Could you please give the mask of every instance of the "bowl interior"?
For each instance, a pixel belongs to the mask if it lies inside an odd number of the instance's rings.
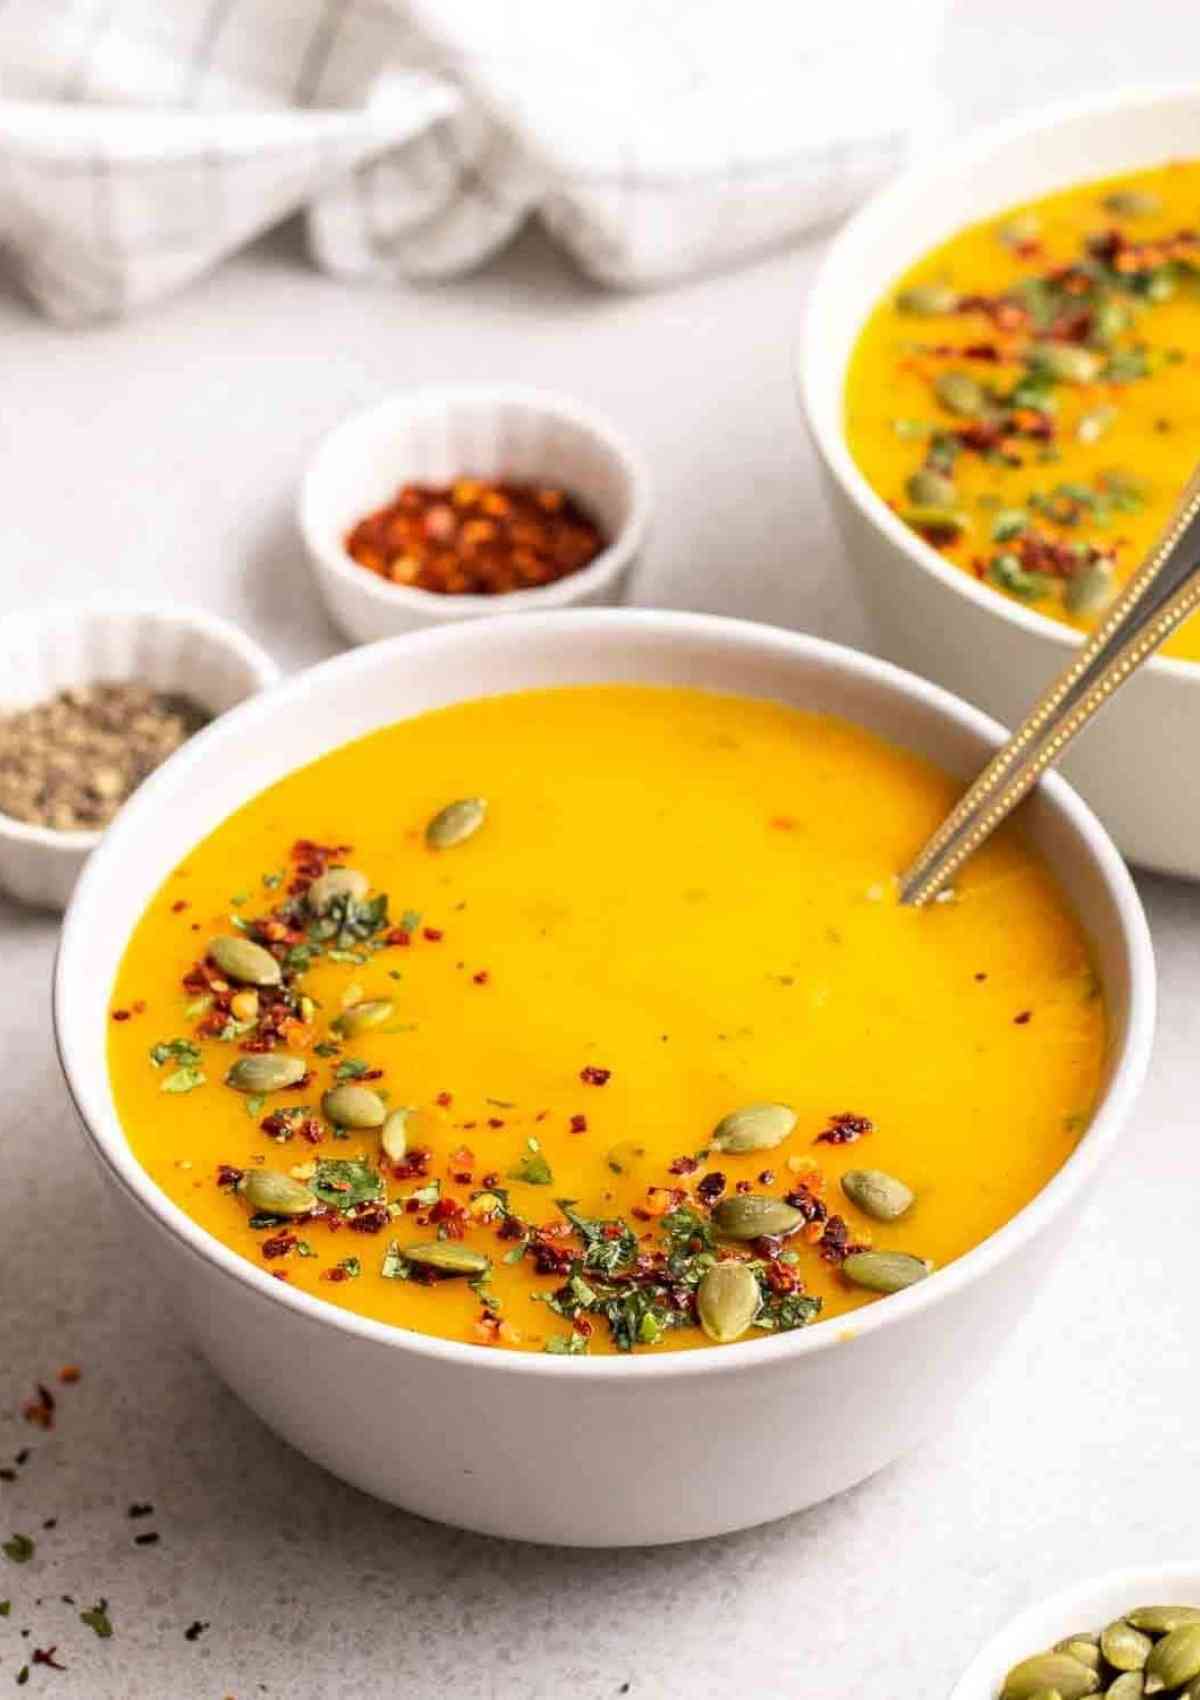
[[[360,649],[295,677],[204,730],[136,792],[85,871],[65,924],[56,983],[55,1015],[63,1064],[81,1113],[104,1157],[130,1189],[183,1238],[284,1302],[318,1304],[281,1287],[209,1239],[158,1192],[127,1149],[110,1094],[105,1057],[108,994],[122,950],[150,894],[196,841],[240,804],[290,770],[380,725],[455,701],[528,687],[616,681],[681,684],[769,698],[846,717],[966,778],[1003,736],[995,723],[943,692],[887,665],[813,638],[713,617],[632,611],[516,616],[430,630]],[[1107,1086],[1121,1084],[1073,1158],[1038,1198],[1074,1185],[1112,1135],[1144,1065],[1152,1019],[1152,971],[1143,918],[1127,872],[1099,825],[1065,784],[1052,778],[1027,805],[1027,831],[1056,869],[1095,945],[1113,1019]],[[1018,1234],[1019,1216],[986,1245]],[[989,1254],[985,1244],[944,1274]],[[911,1292],[892,1301],[892,1308],[924,1300]],[[796,1349],[791,1337],[756,1348]]]
[[[303,522],[311,543],[330,561],[366,579],[344,550],[345,535],[360,518],[390,501],[405,481],[445,484],[465,475],[559,486],[578,499],[599,524],[611,545],[635,516],[635,488],[627,457],[603,427],[572,409],[518,393],[447,390],[401,397],[353,418],[335,430],[318,451],[307,477],[302,504]],[[379,580],[386,590],[406,590]]]

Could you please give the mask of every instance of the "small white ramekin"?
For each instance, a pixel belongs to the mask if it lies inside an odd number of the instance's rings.
[[[1015,1663],[1046,1649],[1074,1632],[1099,1629],[1135,1606],[1155,1604],[1200,1604],[1200,1558],[1112,1571],[1073,1586],[1032,1605],[1005,1626],[979,1652],[953,1690],[948,1700],[996,1700],[1003,1678]]]
[[[368,642],[427,626],[500,613],[530,612],[615,602],[644,541],[649,511],[649,478],[640,457],[610,424],[565,398],[521,386],[441,385],[407,391],[344,421],[324,438],[309,465],[300,494],[299,523],[318,587],[332,622],[353,642]],[[358,520],[387,503],[406,481],[445,484],[460,476],[537,482],[563,488],[585,506],[611,542],[590,565],[546,586],[491,596],[441,594],[389,582],[356,563],[345,550],[345,536]]]
[[[0,620],[0,714],[36,704],[69,687],[105,681],[137,681],[162,691],[179,692],[216,717],[277,679],[280,672],[265,651],[229,622],[199,610],[160,605],[99,600],[12,612]],[[65,907],[84,862],[101,837],[101,831],[62,831],[27,824],[0,813],[0,887],[23,902],[60,909]]]

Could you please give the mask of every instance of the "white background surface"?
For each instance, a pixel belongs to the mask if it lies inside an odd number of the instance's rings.
[[[0,1596],[14,1601],[0,1628],[0,1692],[33,1646],[57,1642],[67,1675],[37,1667],[25,1692],[72,1700],[248,1700],[265,1696],[487,1700],[684,1700],[717,1687],[774,1700],[940,1700],[980,1640],[1032,1597],[1099,1569],[1200,1552],[1195,1311],[1200,889],[1142,878],[1162,973],[1162,1023],[1152,1078],[1128,1137],[1051,1283],[988,1380],[950,1409],[937,1442],[830,1505],[738,1537],[656,1552],[574,1553],[516,1547],[426,1525],[344,1488],[278,1442],[212,1378],[120,1242],[61,1088],[47,1020],[54,923],[0,903],[4,992],[0,996],[0,1466],[25,1444],[34,1450],[16,1485],[0,1484],[0,1537],[25,1529],[39,1540],[32,1564],[0,1564]],[[240,620],[290,669],[339,647],[312,596],[290,518],[296,479],[313,441],[344,413],[411,381],[514,378],[560,388],[613,415],[644,448],[657,482],[657,520],[635,600],[737,613],[860,641],[864,635],[846,569],[819,501],[790,386],[790,344],[820,243],[743,272],[652,298],[609,297],[580,284],[541,242],[529,237],[487,274],[436,291],[352,291],[308,271],[287,232],[168,305],[131,323],[76,336],[55,330],[0,296],[0,470],[3,606],[116,587],[198,601]],[[968,0],[953,14],[941,76],[956,127],[1084,88],[1182,76],[1197,63],[1200,21],[1179,2]],[[84,1366],[49,1437],[20,1421],[19,1400],[65,1361]],[[102,1644],[58,1597],[108,1598],[117,1633]],[[157,1516],[130,1523],[132,1500],[152,1501]],[[193,1618],[212,1622],[195,1644],[183,1638]],[[131,1537],[151,1527],[162,1541],[138,1550]]]

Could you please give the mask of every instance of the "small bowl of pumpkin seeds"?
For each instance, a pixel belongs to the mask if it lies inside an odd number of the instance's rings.
[[[952,1692],[950,1700],[1134,1700],[1200,1700],[1200,1559],[1110,1572],[1031,1605],[982,1649]]]

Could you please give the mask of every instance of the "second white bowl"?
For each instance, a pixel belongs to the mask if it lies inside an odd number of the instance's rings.
[[[540,611],[616,601],[643,543],[649,512],[649,479],[639,457],[611,425],[572,402],[543,391],[515,386],[444,385],[405,392],[343,422],[324,439],[310,465],[300,493],[299,521],[317,584],[331,619],[351,641],[363,643],[439,623],[507,613]],[[491,596],[441,594],[391,582],[358,564],[345,550],[345,536],[359,519],[386,504],[406,481],[445,484],[464,476],[543,483],[561,488],[579,500],[611,541],[588,566],[548,585]]]

